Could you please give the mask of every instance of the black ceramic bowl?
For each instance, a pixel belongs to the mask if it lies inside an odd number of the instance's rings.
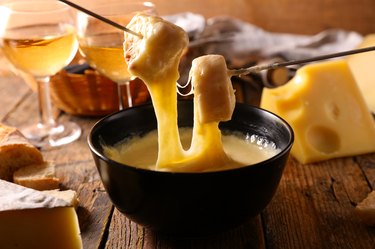
[[[293,132],[290,126],[283,120],[271,113],[248,105],[237,104],[231,120],[220,125],[221,129],[237,131],[264,136],[275,143],[282,150],[277,155],[265,161],[253,165],[235,169],[214,172],[196,173],[184,173],[162,172],[141,169],[112,161],[103,154],[102,143],[113,145],[131,134],[150,131],[156,128],[156,119],[152,105],[147,105],[136,107],[110,115],[101,120],[93,127],[88,139],[89,145],[98,170],[105,188],[111,200],[117,209],[135,222],[145,227],[159,232],[181,236],[198,236],[222,231],[239,225],[258,214],[265,208],[272,198],[277,188],[289,153],[294,139]],[[193,106],[191,101],[183,101],[178,103],[179,117],[179,126],[192,126],[193,120]]]

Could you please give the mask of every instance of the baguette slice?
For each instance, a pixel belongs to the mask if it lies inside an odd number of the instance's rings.
[[[14,172],[13,178],[13,182],[22,186],[30,188],[37,190],[50,190],[59,188],[60,180],[55,175],[55,165],[52,161],[47,161],[40,164],[35,164],[23,167]]]
[[[14,172],[19,169],[25,166],[33,164],[41,164],[44,160],[42,155],[40,151],[27,140],[17,128],[10,127],[0,124],[0,179],[11,181]]]
[[[375,191],[370,192],[367,197],[361,202],[356,206],[355,211],[361,220],[366,224],[371,226],[375,226]]]

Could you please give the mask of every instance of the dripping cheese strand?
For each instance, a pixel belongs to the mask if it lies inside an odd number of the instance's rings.
[[[129,71],[133,75],[138,77],[144,81],[150,93],[157,119],[158,129],[158,138],[159,148],[157,166],[168,165],[170,161],[180,161],[183,157],[183,151],[179,136],[177,121],[177,105],[176,82],[179,78],[178,65],[182,52],[187,48],[188,40],[186,33],[181,28],[166,22],[159,17],[140,14],[134,17],[128,25],[134,31],[143,35],[142,39],[125,33],[124,49]]]
[[[177,26],[166,21],[159,17],[140,14],[132,19],[128,26],[132,30],[143,35],[142,39],[138,37],[125,33],[124,50],[129,72],[144,81],[150,93],[158,123],[158,158],[156,164],[156,169],[179,171],[200,171],[226,164],[230,160],[225,154],[221,141],[221,133],[218,127],[219,122],[230,119],[233,111],[235,102],[234,93],[227,70],[224,58],[217,55],[205,56],[194,60],[191,72],[192,83],[194,88],[194,122],[192,143],[189,149],[185,151],[182,147],[179,135],[177,120],[177,98],[176,83],[179,77],[178,67],[180,58],[188,44],[188,37],[184,30]]]

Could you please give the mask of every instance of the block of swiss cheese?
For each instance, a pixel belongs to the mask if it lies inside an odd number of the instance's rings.
[[[42,155],[40,151],[29,142],[16,128],[7,126],[0,124],[0,179],[11,181],[15,171],[25,166],[33,164],[41,164],[44,160]]]
[[[348,56],[347,60],[360,89],[363,96],[370,111],[375,114],[375,72],[374,68],[375,62],[375,51],[361,53]],[[363,48],[371,46],[375,46],[375,34],[370,34],[365,37],[363,41],[358,48]]]
[[[295,135],[295,140],[291,154],[302,163],[309,163],[334,158],[375,152],[375,122],[367,107],[348,65],[344,60],[317,63],[308,65],[299,69],[294,77],[286,85],[273,89],[265,89],[262,94],[261,107],[270,111],[284,118],[293,128]]]
[[[56,197],[56,195],[50,195],[46,192],[39,191],[23,187],[6,181],[0,180],[0,247],[10,249],[42,249],[82,249],[82,244],[78,219],[74,208],[71,201]]]

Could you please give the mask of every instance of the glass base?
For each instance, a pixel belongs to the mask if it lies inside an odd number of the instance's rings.
[[[67,122],[59,122],[59,124],[52,128],[45,126],[40,123],[34,126],[21,128],[21,131],[24,135],[31,143],[37,147],[41,148],[56,147],[71,143],[79,138],[82,132],[80,127],[76,123],[65,121]]]

